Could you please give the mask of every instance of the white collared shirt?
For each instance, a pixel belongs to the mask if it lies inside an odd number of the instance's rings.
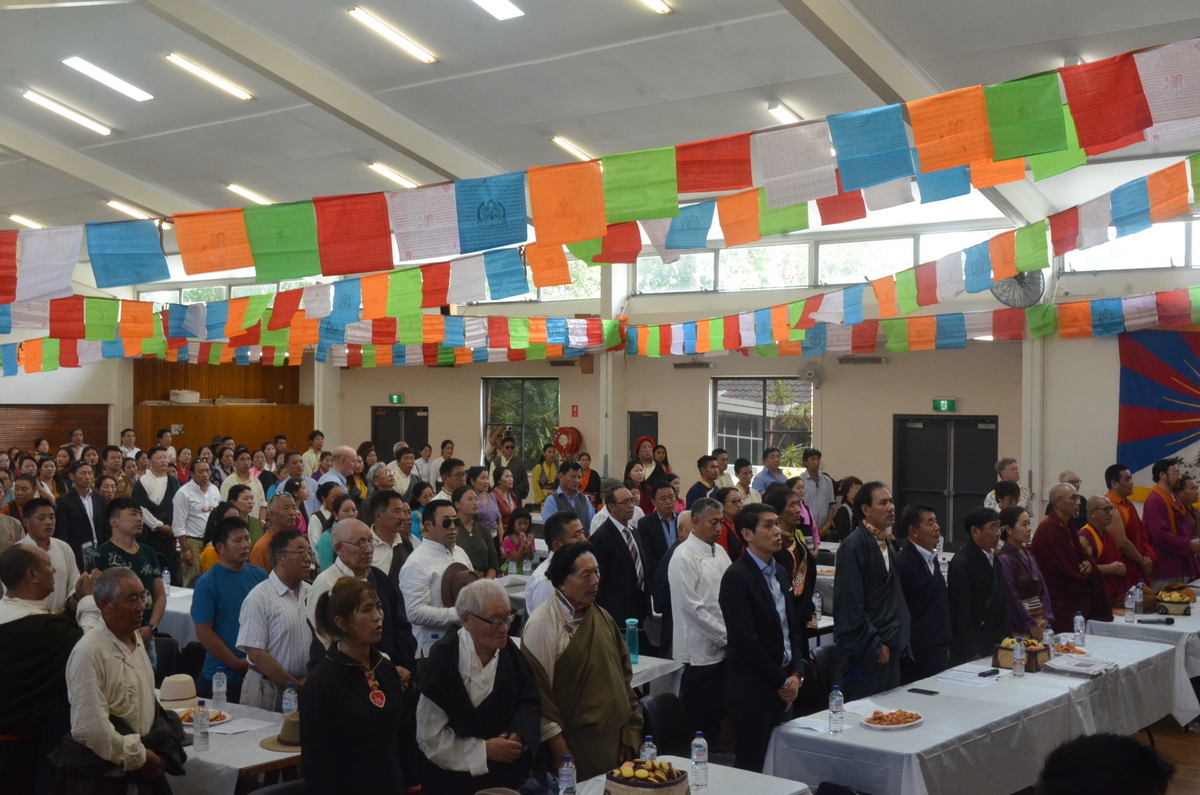
[[[316,607],[320,596],[329,591],[338,580],[344,577],[359,579],[350,568],[339,558],[335,558],[333,565],[321,572],[312,584],[306,595],[305,604],[307,619],[311,624],[315,635],[327,649],[331,644],[333,639],[320,634],[316,620]]]
[[[920,554],[931,574],[935,574],[938,563],[936,559],[936,553],[910,541],[914,549]]]
[[[298,594],[289,589],[273,570],[267,580],[256,585],[247,595],[242,605],[239,618],[239,631],[236,646],[245,652],[250,648],[261,649],[273,658],[285,671],[297,678],[306,676],[311,639],[306,608],[308,596],[313,587],[301,580]]]
[[[211,511],[221,503],[221,491],[210,482],[207,490],[202,492],[198,484],[192,479],[176,492],[173,501],[173,533],[175,537],[203,538]]]
[[[93,504],[90,498],[93,492],[90,487],[86,494],[81,496],[81,500],[86,514],[88,518],[89,525],[89,529],[93,537],[93,542],[99,546],[99,540],[96,536],[95,531],[95,521]]]
[[[151,470],[147,470],[137,481],[141,484],[151,502],[160,506],[166,494],[168,475],[157,476]],[[164,524],[146,508],[142,506],[143,522],[151,529],[156,529]]]
[[[604,522],[611,518],[606,505],[594,516],[589,526],[588,535],[594,534]],[[636,527],[637,523],[646,515],[640,507],[635,505],[633,509],[633,515],[627,527]],[[622,526],[613,518],[613,524],[622,530]]]
[[[453,607],[444,605],[441,597],[442,574],[451,563],[458,562],[473,571],[473,564],[465,551],[456,544],[452,550],[442,544],[425,538],[409,557],[400,570],[399,583],[414,636],[418,643],[418,659],[427,656],[429,648],[455,625],[459,624],[460,620]]]
[[[720,580],[732,562],[721,545],[706,543],[693,533],[677,547],[669,562],[668,575],[670,586],[673,623],[672,652],[675,660],[686,664],[709,665],[717,663],[724,659],[727,636],[724,618],[719,604]]]
[[[389,546],[376,534],[372,526],[370,537],[373,548],[372,566],[387,574],[390,570],[395,548],[402,545],[404,540],[402,533],[398,531],[395,536],[393,543]],[[414,551],[421,542],[420,538],[410,533],[410,538]]]
[[[66,607],[68,600],[74,592],[76,584],[80,576],[73,549],[64,541],[58,538],[50,537],[48,553],[55,571],[54,578],[54,591],[44,602],[51,611],[60,612]],[[33,547],[39,546],[33,537],[27,535],[17,543]]]
[[[0,625],[34,615],[49,614],[53,612],[45,600],[26,600],[5,595],[0,601]]]
[[[459,736],[450,728],[448,714],[423,694],[417,706],[418,745],[430,762],[445,770],[467,772],[475,777],[487,773],[486,739]],[[511,645],[497,652],[486,666],[481,663],[469,632],[459,628],[458,671],[473,706],[478,707],[491,693],[494,687],[500,653],[513,653]]]
[[[543,603],[552,597],[554,590],[547,577],[547,570],[554,553],[550,551],[547,557],[536,567],[526,585],[525,593],[526,607],[526,614],[530,615]]]

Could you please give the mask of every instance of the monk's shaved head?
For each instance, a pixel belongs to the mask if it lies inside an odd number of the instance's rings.
[[[1074,494],[1076,490],[1073,486],[1065,483],[1058,483],[1050,489],[1049,496],[1050,501],[1053,502],[1061,497]]]

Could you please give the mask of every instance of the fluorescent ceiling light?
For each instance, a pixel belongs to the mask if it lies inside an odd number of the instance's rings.
[[[369,168],[407,188],[413,188],[418,187],[418,184],[380,163],[371,163]]]
[[[656,13],[664,15],[672,13],[673,9],[662,0],[642,0],[645,5]]]
[[[426,64],[432,64],[438,62],[436,57],[361,7],[356,7],[349,12],[353,17],[414,57]]]
[[[152,95],[79,57],[72,57],[62,61],[63,64],[139,102],[153,99]]]
[[[140,220],[149,220],[151,216],[131,206],[119,201],[113,200],[106,204],[110,207]]]
[[[524,12],[509,0],[474,0],[475,3],[497,19],[500,20],[505,20],[517,17],[524,16]]]
[[[27,99],[102,135],[107,135],[111,134],[111,129],[61,104],[33,91],[29,90],[22,95]]]
[[[205,69],[175,53],[167,55],[167,60],[240,99],[249,100],[253,98],[251,94],[230,82]]]
[[[768,112],[776,118],[781,124],[794,124],[801,120],[798,114],[796,114],[789,108],[781,102],[777,101],[771,101],[767,105]]]
[[[595,159],[568,140],[560,136],[553,136],[551,141],[581,161],[589,161]]]
[[[34,221],[19,215],[10,215],[9,218],[14,222],[32,229],[42,229],[44,226]]]
[[[226,187],[231,191],[259,205],[272,205],[274,202],[254,192],[235,184],[231,184]]]

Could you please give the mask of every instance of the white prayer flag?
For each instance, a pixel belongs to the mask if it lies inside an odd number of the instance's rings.
[[[740,347],[752,347],[757,344],[755,326],[755,312],[739,313]]]
[[[913,177],[905,177],[862,189],[867,210],[877,211],[915,201],[912,189]]]
[[[767,207],[773,209],[838,194],[836,167],[827,121],[823,120],[783,129],[755,134],[762,164]]]
[[[464,337],[465,347],[472,349],[476,349],[486,347],[488,343],[488,332],[487,317],[472,316],[464,318]]]
[[[487,283],[484,256],[475,256],[453,261],[451,265],[450,281],[447,296],[448,304],[461,304],[486,300]]]
[[[811,316],[813,320],[830,324],[841,324],[844,319],[844,290],[838,290],[833,292],[824,294],[820,307]]]
[[[302,299],[305,310],[305,318],[310,319],[326,318],[332,311],[332,302],[333,284],[318,284],[305,287],[302,294]]]
[[[1200,116],[1200,39],[1172,43],[1158,48],[1135,53],[1134,58],[1153,122],[1157,124]]]
[[[936,266],[937,280],[937,297],[939,302],[946,302],[952,300],[963,293],[965,289],[965,281],[962,252],[960,251],[945,256],[937,260]]]
[[[826,325],[826,352],[837,354],[847,354],[852,353],[853,349],[852,341],[853,333],[852,327],[831,323]]]
[[[1079,205],[1078,216],[1078,223],[1079,231],[1077,239],[1078,248],[1082,250],[1109,242],[1108,231],[1111,221],[1111,211],[1110,196],[1106,194]]]
[[[451,182],[443,185],[389,192],[386,197],[401,261],[454,256],[460,253],[455,184]]]
[[[12,304],[11,315],[13,328],[40,329],[49,329],[49,301],[19,301]]]
[[[371,344],[373,336],[372,321],[368,320],[361,320],[348,324],[345,328],[345,338],[347,344]]]
[[[82,226],[20,230],[18,238],[19,251],[17,283],[15,301],[47,300],[71,296],[74,292],[71,283],[71,277],[79,261],[83,230]]]
[[[1133,331],[1158,325],[1158,315],[1156,297],[1153,293],[1122,298],[1122,306],[1124,323],[1126,331]]]
[[[639,222],[656,252],[663,263],[668,264],[678,261],[680,257],[679,251],[665,248],[665,242],[672,219],[667,219],[644,220]]]
[[[568,338],[569,336],[568,346],[575,348],[586,348],[588,344],[587,320],[580,318],[567,318]]]

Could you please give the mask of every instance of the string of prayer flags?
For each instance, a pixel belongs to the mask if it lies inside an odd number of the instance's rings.
[[[835,195],[823,198],[818,198],[816,202],[822,225],[838,224],[860,219],[866,217],[867,213],[861,189],[847,192],[841,191],[840,179],[835,176],[839,190]]]
[[[1014,253],[1015,267],[1016,272],[1026,272],[1043,269],[1049,267],[1048,228],[1046,220],[1042,220],[1019,228],[1013,233],[1015,237],[1014,243],[1015,247]]]
[[[1191,209],[1188,199],[1188,180],[1185,163],[1181,162],[1147,175],[1147,188],[1150,207],[1150,219],[1153,224],[1171,220],[1180,216],[1190,213]]]
[[[964,267],[964,286],[967,293],[977,293],[992,289],[992,269],[989,240],[967,248],[963,252],[965,260]]]
[[[388,205],[383,192],[356,195],[317,197],[312,201],[316,219],[319,255],[322,275],[339,276],[392,269],[393,265]]]
[[[998,281],[1017,275],[1015,243],[1015,231],[1010,230],[994,236],[988,241],[989,257],[992,270],[992,282]]]
[[[914,173],[901,104],[891,104],[883,107],[828,116],[828,125],[844,190],[856,190],[886,183],[910,176]]]
[[[665,243],[667,249],[699,249],[707,247],[707,239],[716,206],[716,201],[708,201],[697,204],[679,207],[679,214],[672,219]],[[637,246],[640,250],[640,235]],[[634,229],[636,233],[636,223]]]
[[[255,267],[246,231],[242,207],[224,210],[177,214],[173,216],[176,238],[184,270],[187,274],[192,275]]]
[[[606,227],[603,176],[598,161],[590,161],[556,166],[530,168],[527,173],[531,212],[538,242],[543,245],[571,243],[604,235]]]
[[[311,201],[247,207],[242,211],[245,229],[254,261],[257,282],[264,282],[306,278],[321,274],[321,270],[315,210]]]
[[[993,150],[983,89],[979,86],[973,86],[906,103],[919,159],[920,173],[927,173],[969,164],[993,160]]]
[[[1132,54],[1151,117],[1155,125],[1200,116],[1200,39],[1192,39]]]
[[[674,146],[626,153],[606,155],[601,158],[606,218],[608,224],[673,217],[679,215],[676,161]]]
[[[610,224],[604,237],[600,239],[600,251],[592,257],[592,263],[604,263],[608,264],[621,263],[630,264],[636,262],[642,246],[638,224],[634,222],[625,222],[617,224]]]
[[[1028,156],[1035,182],[1056,175],[1086,164],[1087,154],[1079,144],[1078,136],[1069,105],[1063,103],[1061,110],[1066,138],[1065,149]]]
[[[676,146],[675,152],[678,193],[697,193],[719,191],[742,190],[753,186],[750,138],[749,132],[735,135]]]
[[[764,187],[756,190],[758,197],[758,232],[761,237],[787,234],[791,232],[803,230],[809,228],[808,203],[802,203],[787,205],[772,209],[767,206],[766,193]]]
[[[1054,71],[985,87],[983,88],[993,149],[993,159],[998,162],[1050,152],[1057,152],[1067,148],[1066,130],[1062,110],[1058,75]]]
[[[19,234],[19,230],[0,231],[0,305],[10,304],[16,300],[17,278],[17,246]]]
[[[454,256],[460,254],[457,201],[455,182],[444,184],[389,192],[386,197],[391,217],[391,223],[402,261]]]
[[[462,254],[524,243],[528,238],[527,215],[525,199],[525,175],[522,171],[508,174],[474,179],[456,180],[455,195],[457,209],[460,249]]]
[[[572,279],[568,263],[561,244],[545,244],[538,242],[528,244],[525,248],[526,260],[532,274],[534,286],[539,288],[572,284]]]
[[[835,158],[831,151],[828,122],[821,120],[795,126],[758,133],[756,137],[763,173],[763,183],[769,208],[774,209],[838,194]]]
[[[158,229],[150,219],[118,222],[87,224],[87,246],[90,261],[97,287],[103,289],[165,280],[171,278],[166,258],[161,248]]]
[[[485,272],[491,300],[500,300],[529,293],[525,267],[516,249],[509,248],[496,251],[487,252],[484,256]],[[636,233],[636,223],[633,226]]]
[[[1109,194],[1112,220],[1118,238],[1139,232],[1152,227],[1147,178],[1141,177],[1117,187]]]
[[[1023,180],[1025,176],[1025,162],[1023,157],[1009,160],[997,161],[989,161],[971,164],[970,169],[971,183],[977,190]]]
[[[1106,145],[1128,136],[1139,134],[1153,123],[1150,111],[1134,59],[1130,52],[1098,61],[1064,67],[1059,70],[1077,130],[1080,144],[1085,150]]]

